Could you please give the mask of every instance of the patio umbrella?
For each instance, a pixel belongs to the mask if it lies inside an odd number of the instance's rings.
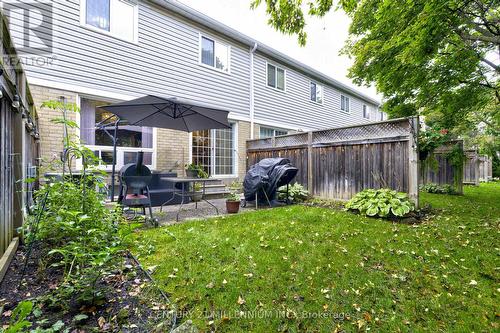
[[[165,98],[149,95],[129,101],[122,102],[106,106],[99,107],[118,116],[120,121],[124,121],[129,125],[163,128],[189,132],[201,130],[227,128],[231,128],[227,118],[230,111],[228,111],[202,103],[185,100],[173,97],[169,98]],[[118,125],[118,121],[113,125],[115,126],[113,138],[113,154],[112,177],[111,200],[114,201],[114,193],[117,133]]]
[[[133,100],[100,107],[116,115],[121,119],[127,121],[129,125],[143,126],[172,129],[188,132],[210,129],[223,128],[231,128],[227,118],[229,112],[209,105],[176,98],[165,98],[149,95]]]

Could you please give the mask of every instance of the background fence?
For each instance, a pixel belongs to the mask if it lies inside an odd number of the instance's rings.
[[[453,186],[456,192],[462,194],[463,192],[463,182],[464,172],[463,163],[460,165],[454,165],[453,160],[450,156],[454,149],[458,149],[463,155],[463,140],[455,140],[449,142],[442,146],[437,148],[433,153],[432,156],[427,157],[425,161],[421,161],[420,167],[421,171],[420,183],[423,184],[432,183],[440,185],[449,185]]]
[[[418,156],[416,139],[418,135],[418,118],[404,118],[362,125],[299,133],[271,138],[252,140],[247,141],[247,168],[264,158],[271,157],[287,157],[299,170],[296,181],[308,188],[311,194],[323,198],[347,200],[363,189],[388,187],[399,191],[408,193],[411,199],[418,204]]]
[[[478,150],[469,150],[465,151],[466,158],[464,168],[463,183],[466,184],[479,185],[479,181],[489,181],[492,177],[492,160],[489,156],[479,155]]]

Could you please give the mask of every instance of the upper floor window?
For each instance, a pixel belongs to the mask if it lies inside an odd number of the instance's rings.
[[[137,42],[137,29],[138,25],[137,12],[137,4],[131,0],[81,0],[81,23],[85,26],[107,33],[124,40],[132,42]]]
[[[288,133],[288,131],[279,129],[264,127],[260,127],[260,138],[268,138],[283,135],[287,135]]]
[[[284,91],[285,89],[285,70],[282,68],[275,66],[271,64],[267,64],[267,85],[270,87],[276,88],[276,89]]]
[[[369,111],[367,105],[363,104],[363,117],[366,119],[370,119],[370,116]]]
[[[313,101],[318,103],[322,103],[323,101],[323,86],[317,84],[313,82],[311,82],[310,85],[310,99]]]
[[[340,107],[342,111],[346,112],[350,112],[350,98],[343,95],[341,95],[341,105]]]
[[[384,121],[384,112],[380,111],[379,114],[379,119],[380,121]]]
[[[201,41],[200,60],[202,64],[212,67],[224,72],[229,72],[230,52],[230,48],[229,46],[204,36],[201,36]]]

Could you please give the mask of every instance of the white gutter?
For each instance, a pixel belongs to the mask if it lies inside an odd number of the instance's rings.
[[[257,49],[258,45],[255,41],[253,48],[250,49],[250,92],[249,90],[250,96],[250,129],[250,139],[254,139],[255,135],[254,130],[254,117],[255,113],[254,106],[254,54]]]

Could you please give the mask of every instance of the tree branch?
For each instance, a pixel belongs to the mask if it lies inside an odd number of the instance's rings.
[[[500,37],[492,36],[488,36],[483,34],[479,35],[472,35],[466,32],[462,31],[461,30],[460,35],[463,39],[471,41],[477,41],[486,43],[491,44],[500,45]]]

